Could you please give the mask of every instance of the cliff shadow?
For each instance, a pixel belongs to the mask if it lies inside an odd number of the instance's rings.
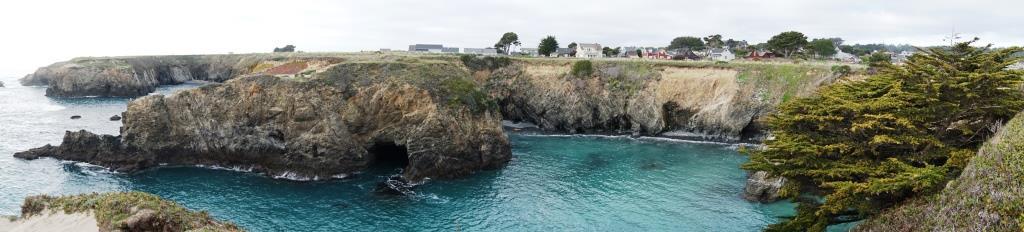
[[[375,169],[384,170],[404,170],[409,164],[409,157],[407,147],[403,145],[399,145],[393,142],[387,141],[379,141],[372,144],[367,150],[373,157],[370,162],[370,167]],[[399,171],[400,174],[403,171]]]

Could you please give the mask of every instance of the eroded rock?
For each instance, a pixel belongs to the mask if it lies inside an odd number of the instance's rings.
[[[785,185],[786,179],[780,176],[776,177],[771,176],[768,172],[762,171],[757,171],[751,174],[750,174],[745,185],[743,197],[749,201],[768,202],[773,202],[779,200],[779,190]]]

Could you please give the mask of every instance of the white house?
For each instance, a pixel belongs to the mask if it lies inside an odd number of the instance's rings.
[[[539,56],[539,49],[537,48],[521,48],[520,51],[521,54],[528,56],[535,57]]]
[[[718,61],[728,61],[732,60],[736,58],[734,54],[727,48],[711,48],[713,49],[709,49],[708,57],[713,60]]]
[[[855,55],[848,53],[842,51],[837,48],[836,50],[836,54],[834,54],[832,58],[836,60],[838,60],[842,62],[853,63],[860,63],[860,58]]]
[[[596,43],[578,43],[576,50],[576,57],[587,58],[596,58],[603,57],[603,53],[601,45]]]

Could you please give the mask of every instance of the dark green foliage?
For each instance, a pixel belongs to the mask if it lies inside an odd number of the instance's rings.
[[[471,80],[460,78],[451,78],[444,81],[445,88],[448,92],[448,101],[449,105],[465,105],[472,113],[480,113],[494,109],[497,107],[496,103]]]
[[[674,49],[687,48],[695,51],[697,50],[701,50],[705,49],[705,44],[701,38],[686,36],[682,37],[678,37],[672,40],[669,45],[667,49]]]
[[[513,45],[518,46],[521,44],[516,33],[512,32],[505,32],[499,40],[494,46],[498,51],[498,53],[503,54],[511,54],[511,49]]]
[[[712,35],[702,38],[705,43],[707,47],[714,48],[722,48],[725,44],[726,43],[722,40],[722,36],[718,34],[714,34],[716,35]]]
[[[847,76],[852,73],[852,68],[848,65],[835,65],[831,67],[831,70],[833,74],[839,77]]]
[[[636,52],[637,56],[641,58],[643,57],[643,51],[641,49],[637,49]]]
[[[807,49],[818,57],[823,58],[830,57],[836,54],[835,42],[830,39],[814,39],[807,45]]]
[[[295,46],[291,45],[287,45],[282,48],[274,48],[273,52],[294,52],[295,50]]]
[[[808,44],[807,37],[803,34],[799,32],[793,31],[784,32],[774,36],[769,40],[767,42],[767,47],[773,51],[782,54],[786,57],[789,57],[800,49]]]
[[[480,57],[473,55],[461,55],[460,58],[461,62],[471,70],[473,71],[490,70],[495,70],[499,68],[507,66],[511,64],[511,59],[507,57],[498,57],[488,56]]]
[[[866,63],[867,61],[868,66],[875,68],[890,65],[891,61],[891,59],[890,54],[883,52],[875,52],[868,56],[865,60]]]
[[[1008,56],[1020,48],[997,50],[971,47],[969,43],[961,43],[951,50],[929,49],[911,57],[904,66],[883,65],[880,74],[862,81],[843,83],[822,89],[816,96],[787,102],[780,106],[779,112],[766,121],[776,139],[767,141],[765,150],[751,152],[751,160],[742,167],[748,170],[762,170],[788,178],[796,191],[784,191],[785,197],[795,197],[801,194],[823,194],[826,200],[820,205],[801,207],[798,216],[772,228],[808,228],[818,232],[841,215],[848,215],[851,210],[862,216],[871,215],[911,197],[926,195],[941,189],[950,178],[956,177],[981,143],[994,133],[992,128],[1007,120],[1024,107],[1024,96],[1020,90],[1022,72],[1004,69],[1015,60]]]
[[[573,76],[580,77],[588,77],[592,75],[594,71],[593,65],[591,61],[587,60],[582,60],[575,62],[572,67],[571,73]]]
[[[541,40],[541,41],[538,47],[538,51],[540,55],[546,56],[550,56],[550,54],[556,52],[559,46],[558,42],[554,36],[548,36]]]

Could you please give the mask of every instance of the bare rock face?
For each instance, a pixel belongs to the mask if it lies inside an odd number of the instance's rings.
[[[247,168],[273,176],[302,180],[326,179],[358,172],[383,159],[406,159],[407,164],[401,176],[415,183],[430,178],[459,177],[479,170],[502,167],[512,156],[509,142],[501,127],[501,117],[494,106],[478,105],[477,100],[488,101],[463,68],[451,63],[342,63],[311,79],[295,80],[271,76],[239,77],[223,84],[213,84],[168,96],[152,95],[132,101],[123,115],[123,125],[120,136],[96,135],[84,131],[68,133],[60,147],[46,146],[15,154],[21,158],[51,157],[88,162],[127,172],[139,170],[159,165],[210,165]],[[398,147],[399,155],[374,153],[381,147]]]
[[[744,198],[750,201],[767,202],[773,202],[779,200],[779,192],[787,180],[783,177],[773,177],[764,171],[758,171],[753,173],[748,178],[744,190]]]
[[[52,97],[84,97],[88,96],[107,97],[134,97],[143,96],[154,91],[160,85],[178,84],[194,80],[216,82],[222,82],[238,76],[268,74],[272,75],[285,74],[294,75],[309,68],[315,68],[320,64],[331,64],[339,62],[338,58],[309,56],[301,57],[290,57],[261,54],[249,55],[198,55],[160,56],[77,58],[37,69],[37,71],[24,77],[19,81],[26,86],[48,85],[46,95]],[[283,68],[273,69],[279,66],[288,66]]]

